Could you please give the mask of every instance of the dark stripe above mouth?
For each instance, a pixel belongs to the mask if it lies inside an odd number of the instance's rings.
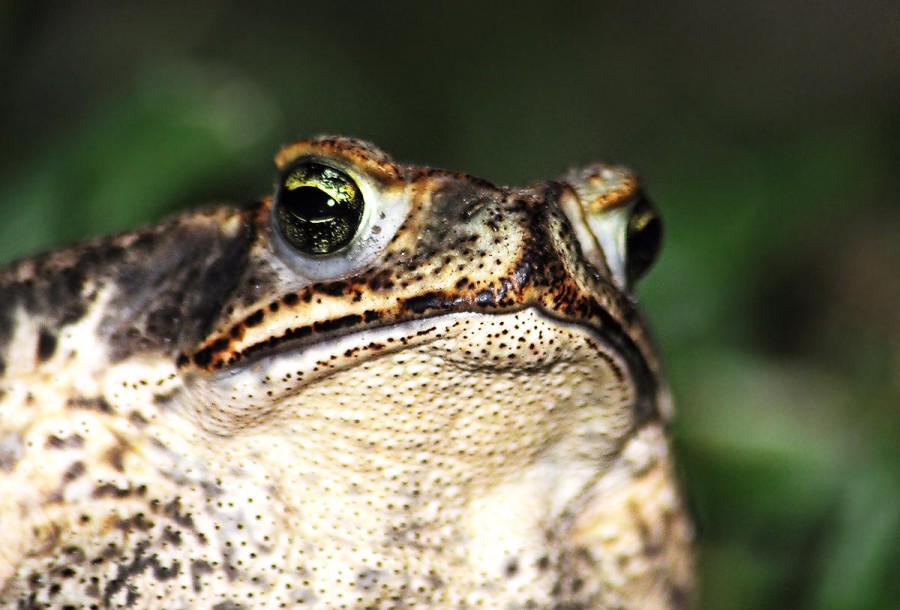
[[[179,359],[179,365],[183,367],[189,364],[208,372],[215,372],[231,366],[246,365],[282,350],[301,350],[359,332],[378,330],[413,322],[439,318],[452,313],[479,313],[489,315],[509,314],[530,307],[540,310],[543,316],[582,327],[595,335],[624,361],[636,390],[635,406],[638,422],[644,422],[658,418],[657,397],[658,388],[655,377],[641,351],[619,323],[592,297],[574,305],[575,316],[566,315],[566,311],[553,313],[539,303],[511,304],[507,290],[483,291],[467,294],[434,292],[395,302],[396,306],[383,309],[370,309],[287,329],[280,334],[238,349],[233,343],[232,332],[219,337],[191,356],[184,353]],[[262,313],[258,309],[244,321],[257,319]]]

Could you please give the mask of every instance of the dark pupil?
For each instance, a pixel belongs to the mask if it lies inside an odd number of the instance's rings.
[[[329,194],[317,187],[303,186],[287,192],[285,199],[286,206],[294,206],[299,209],[290,211],[302,221],[315,222],[328,222],[334,220],[338,205]]]
[[[345,172],[317,163],[304,163],[286,172],[276,196],[276,216],[281,233],[293,247],[306,254],[323,255],[335,253],[351,242],[361,222],[364,207],[361,193],[353,180]]]
[[[645,273],[656,260],[662,240],[662,222],[648,202],[644,201],[638,203],[628,223],[626,262],[628,279],[632,283]]]

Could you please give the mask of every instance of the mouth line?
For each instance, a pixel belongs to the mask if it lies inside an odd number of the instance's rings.
[[[250,368],[262,361],[283,354],[296,354],[333,344],[333,353],[349,357],[362,350],[384,353],[410,347],[439,329],[433,324],[447,318],[475,316],[503,316],[530,309],[554,323],[577,327],[589,333],[621,358],[635,387],[635,408],[641,422],[658,418],[657,398],[658,388],[653,374],[642,352],[617,321],[597,303],[589,317],[569,316],[560,311],[550,309],[538,302],[501,304],[499,299],[489,299],[486,294],[478,293],[472,296],[450,295],[434,292],[401,301],[395,309],[378,312],[354,313],[313,323],[307,326],[289,329],[282,334],[237,350],[230,350],[216,344],[228,338],[220,338],[192,355],[184,354],[179,359],[179,367],[191,366],[209,374],[228,374]],[[397,330],[397,336],[384,339],[392,328]],[[368,333],[380,339],[365,338]]]

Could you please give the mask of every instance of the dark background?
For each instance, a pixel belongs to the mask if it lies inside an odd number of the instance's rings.
[[[346,133],[372,139],[399,159],[464,170],[504,184],[555,175],[567,167],[595,159],[622,160],[640,169],[668,225],[662,260],[639,289],[667,358],[680,413],[676,442],[700,529],[703,608],[896,609],[900,592],[900,320],[900,3],[825,0],[820,2],[675,0],[668,2],[363,2],[278,4],[183,0],[137,4],[89,2],[0,2],[0,259],[153,220],[192,204],[222,200],[245,202],[267,191],[273,178],[272,156],[280,144],[316,133]]]

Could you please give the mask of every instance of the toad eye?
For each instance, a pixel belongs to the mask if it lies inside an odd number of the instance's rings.
[[[653,207],[646,198],[642,198],[631,208],[626,229],[625,245],[626,276],[629,285],[633,285],[655,262],[661,246],[663,231],[662,222]]]
[[[274,202],[276,223],[281,234],[292,247],[304,254],[316,256],[325,256],[339,252],[351,243],[361,225],[365,204],[361,190],[354,180],[345,172],[322,163],[305,161],[291,167],[283,173],[276,190]]]

